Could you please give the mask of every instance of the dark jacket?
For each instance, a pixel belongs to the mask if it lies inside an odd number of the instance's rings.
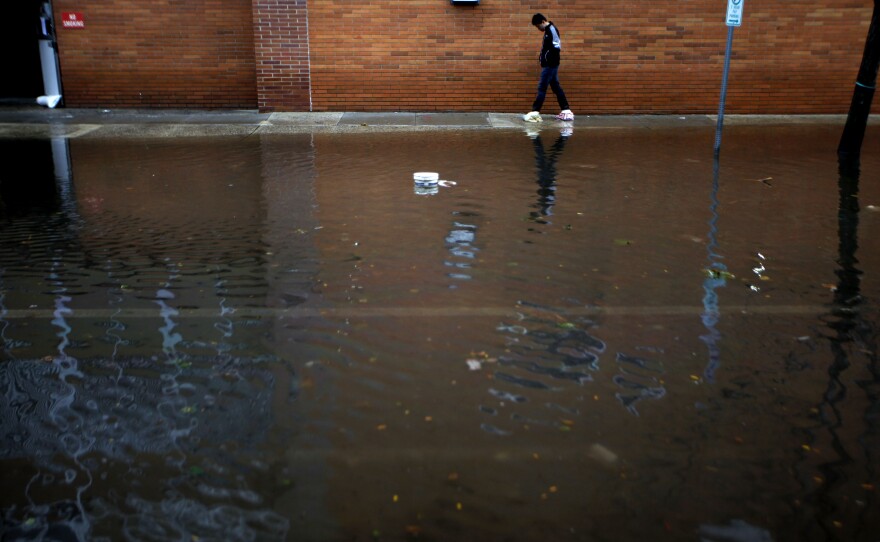
[[[558,67],[560,64],[561,41],[559,31],[551,21],[544,30],[541,54],[540,55],[540,63],[542,67]]]

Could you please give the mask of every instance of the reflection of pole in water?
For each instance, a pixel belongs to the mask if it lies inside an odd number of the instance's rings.
[[[53,164],[57,189],[61,199],[64,210],[69,213],[76,213],[76,203],[71,172],[69,145],[67,138],[53,138],[51,141]]]
[[[11,340],[7,337],[6,333],[9,323],[6,317],[9,314],[5,304],[5,291],[3,277],[5,270],[0,268],[0,353],[4,354],[4,359],[11,359],[10,355],[11,345]]]
[[[718,295],[715,290],[726,285],[727,267],[720,261],[722,257],[716,251],[718,247],[717,240],[719,172],[719,159],[716,154],[714,161],[713,174],[713,181],[709,208],[710,212],[707,251],[707,260],[706,277],[703,282],[704,295],[702,299],[704,308],[700,318],[708,333],[700,336],[701,341],[706,344],[709,352],[709,360],[704,370],[704,379],[710,383],[714,383],[716,370],[720,365],[720,349],[719,344],[721,335],[716,326],[720,318],[720,313]]]
[[[571,133],[568,129],[561,131],[559,136],[547,152],[539,134],[533,137],[537,175],[538,193],[538,199],[534,207],[539,210],[529,214],[532,220],[543,224],[547,223],[543,217],[552,216],[552,209],[556,201],[556,179],[557,175],[556,164]]]
[[[84,419],[74,407],[77,397],[77,385],[68,379],[72,378],[76,381],[83,379],[84,375],[80,370],[78,360],[67,353],[67,347],[71,345],[70,336],[72,329],[66,318],[75,312],[67,305],[72,299],[63,281],[63,255],[59,251],[53,258],[49,279],[55,299],[52,324],[60,329],[56,335],[59,340],[57,347],[58,355],[52,360],[57,377],[61,382],[64,389],[52,395],[51,400],[47,408],[47,416],[63,436],[60,441],[64,443],[63,450],[73,462],[76,468],[67,468],[64,473],[65,482],[72,485],[77,481],[75,506],[76,511],[61,529],[73,531],[68,534],[75,540],[86,540],[90,529],[90,522],[82,501],[82,496],[91,486],[93,481],[90,469],[81,463],[81,458],[92,449],[95,438],[80,434]],[[38,472],[33,478],[34,482],[42,475]]]
[[[75,367],[75,361],[67,354],[66,349],[70,344],[69,335],[72,329],[67,322],[66,317],[74,312],[66,305],[73,299],[68,295],[66,295],[67,289],[64,285],[57,271],[62,265],[58,257],[54,257],[52,264],[52,269],[49,276],[50,282],[56,288],[51,291],[57,296],[55,298],[52,324],[60,329],[56,336],[59,340],[57,345],[58,357],[62,361],[70,359]],[[66,376],[62,370],[62,377]]]
[[[843,489],[851,476],[843,470],[854,461],[840,433],[844,425],[843,411],[840,406],[846,398],[847,388],[842,375],[850,368],[852,351],[870,352],[870,373],[874,379],[856,381],[867,395],[867,410],[863,419],[866,429],[857,439],[863,449],[860,454],[864,459],[869,477],[876,477],[876,473],[872,473],[872,465],[876,464],[870,444],[870,434],[877,434],[877,412],[880,407],[880,397],[876,390],[880,382],[877,366],[876,334],[868,323],[861,318],[860,307],[863,301],[860,290],[860,277],[862,273],[857,267],[858,260],[856,256],[859,205],[858,200],[859,167],[858,159],[849,160],[842,156],[839,165],[838,247],[837,287],[834,292],[832,309],[827,324],[831,331],[828,337],[833,360],[828,369],[828,383],[817,409],[820,422],[827,432],[830,448],[837,457],[816,466],[823,478],[820,485],[806,500],[815,506],[816,514],[815,520],[830,539],[836,539],[839,531],[834,524],[842,503],[834,493]],[[810,445],[820,437],[811,431]],[[862,521],[870,523],[870,519],[863,516]],[[859,526],[848,526],[851,530]]]

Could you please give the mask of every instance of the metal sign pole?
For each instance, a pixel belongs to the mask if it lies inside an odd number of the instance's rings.
[[[854,160],[858,162],[874,95],[876,90],[877,75],[880,68],[880,0],[875,0],[874,8],[865,44],[862,60],[857,77],[851,103],[843,133],[838,148],[838,154],[841,160]]]
[[[722,128],[723,127],[724,113],[731,53],[734,30],[735,26],[728,26],[727,49],[724,64],[718,115],[717,119],[716,134],[714,148],[714,154],[717,156],[720,152]]]
[[[718,115],[714,148],[714,153],[716,157],[719,155],[720,151],[725,105],[733,38],[734,28],[741,25],[744,0],[728,0],[728,5],[726,23],[728,27],[727,43],[724,64]]]

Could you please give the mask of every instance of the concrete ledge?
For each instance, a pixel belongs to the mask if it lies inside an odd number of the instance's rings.
[[[543,123],[525,123],[520,114],[484,112],[294,112],[260,113],[251,110],[211,111],[176,110],[119,110],[47,109],[36,107],[15,108],[0,108],[0,138],[91,137],[206,137],[223,136],[244,137],[256,135],[311,133],[361,133],[399,131],[472,130],[494,129],[538,131],[545,129],[575,128],[579,131],[602,129],[666,129],[682,127],[714,127],[717,123],[717,115],[578,115],[573,122],[557,121],[552,114],[543,114]],[[843,127],[847,115],[725,115],[725,126],[740,126],[829,125]],[[880,124],[876,116],[868,119],[871,125]]]
[[[322,113],[306,112],[290,112],[288,113],[272,113],[265,124],[276,126],[288,126],[292,125],[301,126],[336,126],[344,114],[341,112],[326,112]]]
[[[780,125],[803,124],[824,124],[845,126],[847,115],[829,115],[725,115],[724,120],[724,125]],[[717,115],[706,116],[711,120],[713,124],[717,123]],[[869,117],[869,124],[876,124],[880,119]]]

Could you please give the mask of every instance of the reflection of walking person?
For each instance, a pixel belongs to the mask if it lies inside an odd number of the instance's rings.
[[[530,213],[531,220],[544,224],[548,223],[543,217],[552,215],[552,208],[556,201],[556,163],[564,148],[566,142],[571,133],[571,129],[564,129],[549,150],[545,151],[540,135],[536,135],[533,139],[537,172],[538,196],[536,207],[538,211]]]
[[[558,78],[558,73],[561,57],[561,41],[559,32],[555,25],[547,20],[542,14],[536,13],[532,18],[532,24],[544,33],[541,52],[539,58],[542,69],[537,93],[531,111],[522,118],[528,122],[541,122],[540,111],[546,96],[548,85],[553,92],[562,110],[555,118],[565,121],[573,121],[574,117]]]

